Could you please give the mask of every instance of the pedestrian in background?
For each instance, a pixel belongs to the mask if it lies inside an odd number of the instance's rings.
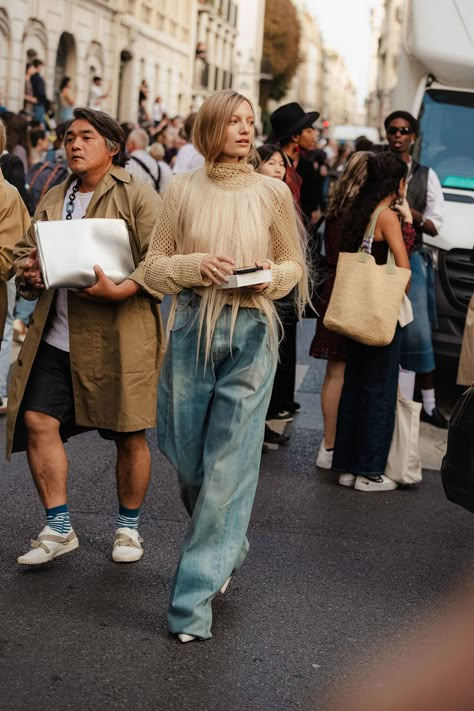
[[[186,142],[178,151],[173,167],[173,173],[177,174],[198,168],[204,166],[204,158],[197,151],[192,142],[192,133],[197,114],[193,112],[188,115],[183,126],[183,131]]]
[[[59,102],[60,106],[59,111],[59,122],[65,122],[71,120],[73,116],[73,109],[75,105],[75,98],[72,89],[70,76],[65,76],[61,81],[59,88]]]
[[[0,416],[7,412],[7,381],[10,364],[10,357],[13,333],[13,313],[16,290],[13,278],[14,270],[13,247],[23,236],[29,228],[30,220],[27,209],[17,189],[6,181],[0,167],[0,333],[1,337],[0,358]],[[5,125],[0,120],[0,155],[6,149],[6,132]]]
[[[247,99],[233,90],[222,90],[208,97],[200,107],[193,131],[193,144],[206,160],[204,168],[174,176],[164,196],[163,205],[145,265],[145,279],[150,288],[175,295],[169,326],[170,336],[161,375],[158,398],[158,445],[177,470],[185,506],[192,516],[172,586],[168,619],[171,632],[183,642],[211,638],[212,600],[242,564],[248,551],[247,531],[258,478],[266,415],[276,363],[278,336],[273,302],[298,285],[297,300],[301,311],[307,292],[307,278],[303,250],[291,194],[283,182],[257,174],[249,162],[254,156],[254,111]],[[272,271],[272,281],[240,289],[221,289],[237,267],[248,267],[257,264]]]
[[[397,325],[393,341],[387,346],[369,346],[353,340],[348,340],[347,357],[343,388],[339,405],[333,461],[333,470],[339,474],[339,484],[366,492],[386,491],[396,489],[397,484],[384,475],[394,428],[400,357],[401,327]],[[406,188],[407,165],[401,159],[388,153],[382,153],[376,156],[370,155],[367,159],[367,175],[342,226],[341,251],[357,253],[365,238],[374,235],[371,252],[377,264],[386,264],[389,248],[393,254],[396,266],[409,269],[409,260],[397,214],[390,207],[392,202],[404,196]],[[371,220],[375,221],[373,232],[369,236],[367,230]]]
[[[32,63],[35,70],[31,77],[31,84],[34,98],[36,99],[36,103],[33,106],[33,119],[39,122],[40,125],[43,129],[45,126],[45,121],[46,113],[49,109],[50,103],[46,95],[46,87],[42,72],[44,68],[44,63],[40,58],[35,58]]]
[[[315,335],[311,344],[310,355],[315,358],[327,360],[326,369],[321,391],[321,407],[324,425],[324,435],[316,459],[316,466],[331,470],[335,440],[338,408],[343,385],[348,339],[340,334],[328,330],[323,323],[324,318],[334,285],[338,258],[341,248],[342,228],[345,223],[350,230],[349,217],[353,201],[358,195],[367,175],[367,160],[370,154],[365,152],[359,152],[352,157],[336,185],[328,206],[324,235],[326,267],[320,302],[318,302],[318,316]]]
[[[29,551],[18,558],[18,564],[39,565],[78,548],[78,538],[72,528],[67,500],[68,463],[63,442],[70,436],[97,428],[101,437],[115,443],[117,454],[116,471],[119,506],[112,557],[115,562],[134,562],[144,554],[138,530],[139,515],[150,477],[150,455],[144,431],[156,423],[156,393],[162,334],[162,326],[157,301],[161,296],[143,282],[143,263],[160,205],[160,198],[151,187],[135,181],[123,167],[126,159],[124,138],[118,123],[105,113],[77,107],[65,135],[66,152],[72,176],[47,193],[37,208],[35,220],[66,220],[88,218],[121,218],[127,222],[135,269],[127,280],[116,286],[96,265],[97,284],[81,291],[44,289],[33,228],[18,244],[15,251],[19,293],[26,298],[38,298],[38,303],[19,358],[15,366],[9,392],[7,455],[26,447],[31,473],[45,509],[46,525]]]
[[[275,303],[277,308],[281,306],[279,316],[284,328],[284,334],[279,346],[279,360],[272,388],[272,393],[266,418],[264,438],[264,449],[277,450],[280,445],[286,445],[290,438],[287,434],[275,431],[270,425],[270,421],[281,413],[286,413],[286,422],[290,421],[290,412],[286,410],[293,397],[292,383],[294,383],[294,374],[290,373],[288,378],[285,365],[289,359],[290,368],[293,362],[291,351],[288,358],[286,351],[287,340],[285,340],[288,303],[283,300]],[[265,176],[284,181],[286,173],[286,162],[282,150],[275,144],[266,144],[256,149],[261,162],[258,167],[258,172]],[[294,311],[294,305],[289,297],[289,307]]]
[[[110,92],[110,87],[106,91],[102,85],[102,78],[98,76],[94,76],[90,87],[89,94],[88,107],[94,110],[99,111],[103,111],[104,104],[104,100],[108,97]]]
[[[384,124],[390,151],[404,160],[408,167],[407,196],[417,237],[414,251],[410,258],[410,265],[412,272],[412,281],[410,297],[413,306],[414,320],[404,328],[402,333],[400,386],[404,397],[409,400],[413,399],[415,383],[415,374],[418,374],[423,404],[421,415],[422,420],[442,429],[446,429],[448,425],[447,417],[436,407],[435,382],[435,362],[432,341],[432,328],[436,327],[437,320],[434,287],[434,272],[431,255],[423,246],[423,233],[433,237],[437,236],[443,224],[444,208],[444,198],[439,180],[433,169],[421,165],[410,156],[418,131],[418,122],[410,113],[403,111],[393,111],[385,120]]]

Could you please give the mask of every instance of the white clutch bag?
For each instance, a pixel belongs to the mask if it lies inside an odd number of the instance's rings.
[[[93,269],[94,265],[100,266],[108,277],[116,284],[123,282],[135,269],[126,221],[119,219],[108,219],[93,218],[89,219],[50,221],[38,221],[34,223],[39,258],[45,288],[61,288],[80,289],[92,286],[96,283],[97,278]]]

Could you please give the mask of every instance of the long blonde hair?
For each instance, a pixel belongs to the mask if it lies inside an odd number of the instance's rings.
[[[301,314],[308,299],[308,277],[306,265],[304,240],[287,186],[274,179],[254,175],[250,161],[254,158],[250,153],[239,165],[218,163],[224,147],[227,127],[238,106],[247,99],[235,91],[225,90],[211,95],[200,107],[193,130],[193,143],[206,160],[205,170],[209,175],[214,170],[223,170],[223,181],[213,181],[199,170],[187,175],[179,189],[179,204],[176,216],[176,247],[179,254],[210,253],[232,258],[237,266],[246,266],[268,259],[273,261],[274,256],[269,234],[268,220],[276,225],[281,218],[277,211],[287,211],[292,222],[286,235],[288,258],[297,261],[302,267],[303,275],[297,287],[295,299],[297,311]],[[228,291],[209,286],[202,291],[199,315],[199,345],[202,335],[205,340],[205,362],[207,362],[216,325],[224,306],[228,304]],[[253,302],[268,318],[274,346],[278,344],[278,318],[272,301],[262,293],[252,293]],[[225,181],[227,173],[237,175],[240,169],[243,174],[243,184],[237,189],[226,189]],[[231,340],[239,308],[240,297],[238,290],[231,306],[230,336]]]

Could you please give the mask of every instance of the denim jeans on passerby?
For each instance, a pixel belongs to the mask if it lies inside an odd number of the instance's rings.
[[[10,362],[13,334],[13,327],[15,300],[16,294],[15,278],[13,278],[7,283],[8,305],[7,316],[4,329],[3,336],[0,347],[0,399],[7,397],[7,385],[10,366]]]
[[[158,445],[177,470],[183,499],[192,517],[181,551],[180,558],[172,587],[168,619],[171,633],[187,633],[205,639],[211,637],[212,610],[210,602],[226,580],[243,562],[248,550],[246,535],[258,480],[265,421],[276,365],[276,349],[270,346],[270,328],[264,315],[256,309],[239,308],[230,346],[231,306],[225,306],[218,320],[207,365],[204,369],[204,332],[200,340],[198,361],[199,326],[198,321],[199,297],[188,289],[179,294],[175,319],[160,376],[158,395]]]
[[[391,345],[383,347],[366,346],[355,341],[349,342],[344,382],[338,413],[336,439],[333,460],[333,470],[340,473],[350,473],[374,478],[384,474],[393,434],[398,385],[401,329],[398,325]]]
[[[22,297],[18,297],[16,304],[15,311],[15,319],[21,320],[28,328],[30,323],[31,317],[33,313],[36,306],[37,300],[27,300]]]
[[[432,329],[437,327],[437,318],[434,295],[434,283],[433,268],[430,255],[422,248],[410,255],[410,267],[412,276],[409,297],[413,308],[414,320],[403,329],[401,341],[401,353],[400,362],[402,368],[419,373],[429,373],[436,369],[432,341]]]

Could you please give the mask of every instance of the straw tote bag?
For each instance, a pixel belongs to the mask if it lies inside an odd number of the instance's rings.
[[[397,267],[391,250],[388,251],[387,264],[377,265],[371,252],[376,222],[381,211],[387,208],[383,207],[376,210],[366,231],[361,248],[357,253],[340,252],[338,259],[335,282],[324,320],[324,324],[328,330],[335,332],[367,345],[374,346],[386,346],[392,342],[400,313],[402,302],[411,273],[409,269]]]

